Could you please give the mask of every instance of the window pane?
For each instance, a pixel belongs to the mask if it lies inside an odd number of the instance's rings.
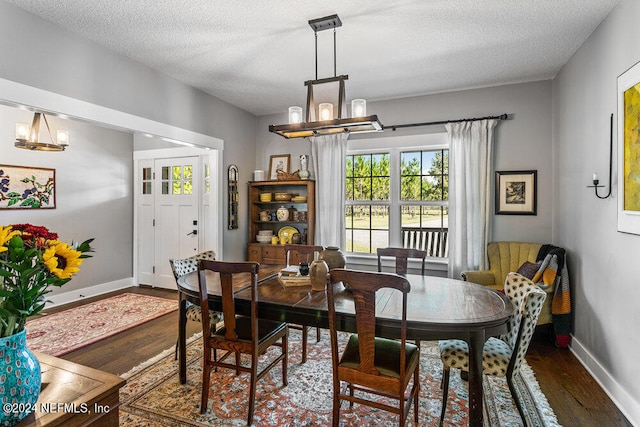
[[[374,176],[389,176],[389,155],[385,153],[377,154],[372,156],[371,162],[372,166],[372,170],[371,174]]]
[[[371,200],[371,178],[353,178],[354,184],[354,200]]]
[[[169,182],[167,181],[163,181],[162,184],[162,194],[167,195],[169,194]]]
[[[346,206],[345,211],[345,225],[347,229],[352,229],[353,227],[353,207],[351,206]]]
[[[204,168],[204,172],[205,178],[206,179],[210,177],[210,166],[209,164],[205,164]]]
[[[353,176],[354,159],[352,158],[355,156],[347,156],[346,159],[346,165],[345,169],[346,173],[346,177],[349,178]]]
[[[184,175],[183,179],[186,180],[191,180],[192,178],[192,172],[193,166],[189,165],[185,165],[184,168]]]
[[[403,176],[401,179],[401,200],[420,200],[420,192],[421,188],[420,185],[420,176]]]
[[[174,181],[172,184],[172,193],[173,195],[177,195],[181,194],[181,182],[179,181]]]
[[[172,169],[172,179],[175,180],[180,180],[182,177],[182,167],[180,166],[173,166]]]
[[[378,248],[384,248],[389,246],[389,234],[388,230],[380,231],[375,231],[375,230],[371,232],[371,241],[372,243],[370,253],[376,253]]]
[[[144,167],[142,171],[143,176],[142,179],[144,180],[148,180],[152,179],[151,170],[151,168],[149,167]]]
[[[371,176],[371,155],[359,155],[354,157],[354,167],[353,176],[358,177]]]
[[[168,180],[169,178],[169,167],[165,166],[163,167],[162,168],[162,180]]]
[[[383,178],[372,178],[372,182],[371,187],[372,191],[371,198],[373,200],[389,200],[390,196],[390,184],[388,176]]]
[[[382,229],[389,230],[389,206],[371,206],[371,229]]]
[[[187,195],[191,195],[193,192],[192,185],[192,181],[185,181],[184,184],[184,194]]]
[[[355,200],[354,195],[354,186],[353,179],[351,178],[346,178],[346,195],[345,193],[346,200]]]
[[[210,180],[206,180],[205,183],[205,192],[206,194],[210,194],[211,189],[211,185]]]
[[[143,185],[142,194],[151,194],[151,182],[143,182],[142,185]]]
[[[435,257],[448,257],[448,224],[447,215],[448,211],[446,207],[438,206],[403,206],[401,210],[402,239],[403,247],[410,248],[414,248],[428,251],[428,256]]]

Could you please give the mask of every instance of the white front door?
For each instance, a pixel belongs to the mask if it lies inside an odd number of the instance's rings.
[[[169,264],[169,258],[186,258],[199,252],[199,198],[200,170],[198,157],[181,157],[168,159],[144,160],[139,162],[139,172],[142,178],[142,195],[140,199],[138,220],[139,234],[139,283],[176,290],[175,280]],[[153,178],[149,184],[145,177],[149,177],[148,172],[153,163]],[[150,189],[152,194],[144,193]]]

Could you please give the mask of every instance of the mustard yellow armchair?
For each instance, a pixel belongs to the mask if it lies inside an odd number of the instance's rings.
[[[527,261],[532,263],[536,263],[536,258],[542,244],[538,243],[516,242],[490,242],[487,247],[487,252],[489,263],[489,270],[484,270],[466,271],[462,272],[462,276],[463,280],[487,286],[497,290],[503,289],[507,274],[510,272],[517,272],[520,267]],[[551,304],[553,297],[554,287],[551,286],[545,290],[548,294],[537,322],[538,325],[552,323]]]

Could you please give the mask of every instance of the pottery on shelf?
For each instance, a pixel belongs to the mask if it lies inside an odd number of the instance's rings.
[[[287,221],[289,218],[289,211],[284,205],[277,209],[277,220],[282,222],[283,221]]]
[[[318,259],[320,260],[324,260],[328,266],[330,270],[336,268],[344,268],[346,265],[346,258],[343,252],[338,247],[334,246],[328,246],[321,252]]]
[[[304,180],[308,179],[310,175],[309,171],[308,170],[308,157],[310,156],[303,154],[302,153],[299,157],[300,163],[299,177]]]

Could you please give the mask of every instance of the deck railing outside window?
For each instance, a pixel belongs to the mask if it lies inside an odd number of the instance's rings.
[[[436,228],[404,227],[402,229],[402,237],[403,247],[423,250],[427,251],[428,257],[444,258],[448,258],[448,229]]]

